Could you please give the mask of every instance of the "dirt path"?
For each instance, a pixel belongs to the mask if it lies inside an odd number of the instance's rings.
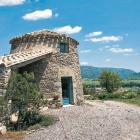
[[[97,102],[89,103],[93,105],[89,105],[77,106],[65,107],[58,110],[49,110],[45,113],[49,113],[58,116],[60,119],[60,121],[53,125],[43,130],[41,130],[26,137],[25,140],[140,140],[140,108],[134,106],[116,102],[111,101],[107,101],[103,103],[101,102]]]

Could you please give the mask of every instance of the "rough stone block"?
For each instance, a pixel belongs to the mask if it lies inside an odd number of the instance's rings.
[[[2,125],[0,127],[0,135],[5,135],[7,132],[6,126]]]

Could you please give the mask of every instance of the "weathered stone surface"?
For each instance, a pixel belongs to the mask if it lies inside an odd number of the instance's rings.
[[[6,90],[8,83],[11,73],[11,70],[7,68],[8,69],[4,69],[6,70],[2,73],[0,73],[0,96],[3,96],[6,92]]]
[[[74,103],[77,104],[77,102],[78,98],[81,102],[83,98],[83,90],[80,71],[79,59],[77,51],[77,46],[79,43],[75,40],[65,35],[60,34],[53,32],[45,30],[42,31],[34,32],[26,34],[23,36],[12,39],[10,42],[12,45],[11,52],[12,58],[11,56],[7,58],[8,60],[15,59],[15,53],[16,55],[16,59],[18,56],[18,59],[23,58],[18,55],[18,53],[21,54],[21,52],[24,56],[26,55],[27,60],[32,58],[30,51],[34,52],[33,56],[37,55],[36,54],[36,53],[40,56],[42,55],[43,50],[52,49],[52,54],[47,54],[46,56],[35,61],[31,61],[23,65],[17,64],[17,71],[22,72],[26,71],[30,72],[34,72],[37,83],[39,85],[41,92],[44,93],[44,97],[51,98],[52,95],[53,97],[53,93],[57,93],[60,95],[60,99],[62,99],[61,77],[67,76],[72,77],[73,85],[73,91]],[[69,53],[60,53],[60,51],[59,44],[63,42],[67,44],[69,48]],[[3,80],[2,85],[2,87],[7,85],[8,84],[5,85]],[[39,54],[38,50],[42,50],[40,52],[41,54]],[[10,67],[13,64],[9,64]],[[15,66],[14,69],[16,68]]]
[[[14,113],[10,116],[10,119],[11,123],[16,124],[18,120],[19,115],[19,111],[18,111]]]
[[[6,126],[5,126],[1,124],[0,125],[0,135],[5,135],[7,131]]]

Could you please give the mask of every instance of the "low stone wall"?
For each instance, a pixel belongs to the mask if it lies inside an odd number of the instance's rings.
[[[6,89],[8,85],[9,80],[11,73],[11,69],[1,68],[0,69],[1,69],[0,74],[0,96],[2,96],[6,93]]]

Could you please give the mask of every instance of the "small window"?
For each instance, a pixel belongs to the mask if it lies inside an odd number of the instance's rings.
[[[60,52],[63,53],[69,53],[69,49],[68,45],[64,43],[60,43]]]

